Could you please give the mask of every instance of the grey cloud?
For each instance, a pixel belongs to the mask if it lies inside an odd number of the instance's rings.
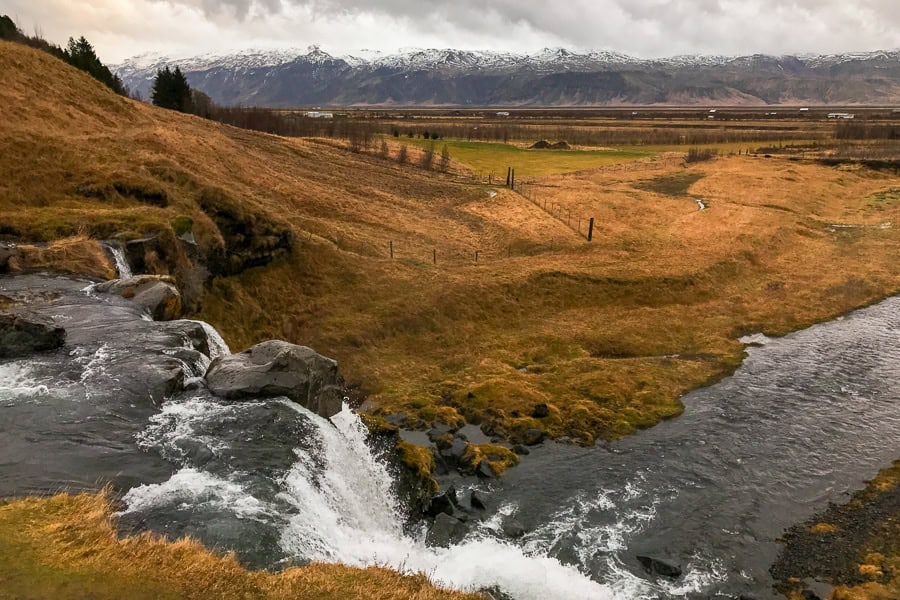
[[[139,0],[3,0],[13,14],[27,17],[60,39],[77,32],[97,37],[117,59],[149,50],[200,52],[258,45],[304,46],[317,41],[329,50],[340,52],[369,47],[389,51],[405,46],[454,47],[481,49],[535,50],[544,45],[559,45],[580,49],[608,49],[646,57],[691,53],[739,54],[756,52],[779,53],[888,49],[900,46],[900,13],[895,0],[627,0],[454,0]]]

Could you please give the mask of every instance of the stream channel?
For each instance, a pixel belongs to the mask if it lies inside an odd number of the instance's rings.
[[[617,442],[588,449],[545,442],[499,481],[458,480],[460,492],[477,487],[490,501],[463,541],[446,549],[426,547],[424,530],[405,528],[388,470],[371,455],[359,419],[348,409],[328,421],[284,399],[261,398],[238,403],[221,401],[206,390],[202,377],[212,358],[229,350],[210,326],[192,321],[152,322],[119,297],[93,293],[87,281],[35,275],[0,279],[0,294],[22,301],[67,329],[66,347],[58,351],[0,363],[0,498],[66,489],[92,489],[109,480],[123,495],[120,523],[124,531],[150,529],[173,536],[191,534],[213,547],[234,549],[248,565],[273,568],[313,560],[364,566],[376,564],[425,573],[433,580],[460,589],[492,589],[518,600],[570,599],[775,598],[768,570],[778,551],[777,538],[785,528],[841,501],[900,454],[900,296],[779,339],[748,337],[748,357],[733,376],[684,396],[685,414]],[[647,575],[635,557],[639,554],[658,555],[681,565],[685,574],[675,580]],[[505,539],[498,524],[504,515],[512,515],[526,528],[524,538]],[[186,384],[174,395],[162,393],[173,368],[183,370]]]

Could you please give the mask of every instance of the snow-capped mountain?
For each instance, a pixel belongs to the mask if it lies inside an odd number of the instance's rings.
[[[216,102],[267,106],[338,105],[572,105],[722,103],[727,102],[759,104],[791,102],[818,103],[888,103],[900,101],[900,50],[826,55],[771,56],[762,54],[742,56],[697,55],[642,59],[610,51],[579,52],[563,48],[546,48],[530,54],[446,49],[405,49],[395,53],[363,50],[335,57],[315,45],[304,49],[257,49],[180,58],[153,54],[138,55],[115,68],[129,87],[147,93],[157,70],[165,65],[181,67],[192,85],[208,93]]]

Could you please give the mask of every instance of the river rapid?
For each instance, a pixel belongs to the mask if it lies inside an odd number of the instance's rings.
[[[67,348],[41,357],[0,362],[0,497],[60,489],[91,489],[109,480],[123,493],[119,526],[125,531],[150,529],[173,536],[192,534],[214,547],[235,549],[247,565],[272,568],[314,560],[364,566],[376,564],[425,573],[434,581],[460,589],[493,589],[515,599],[636,599],[773,597],[768,571],[782,530],[845,497],[898,455],[900,445],[900,298],[893,298],[840,319],[777,339],[753,336],[744,365],[730,378],[685,396],[685,415],[610,445],[586,449],[549,443],[535,450],[499,481],[457,480],[458,489],[478,488],[487,494],[489,508],[462,542],[445,549],[426,546],[424,528],[406,527],[388,468],[373,456],[358,418],[348,409],[328,421],[285,399],[254,399],[238,403],[221,401],[206,390],[202,375],[212,358],[229,350],[210,327],[189,320],[158,324],[131,310],[125,299],[93,295],[87,283],[44,276],[0,279],[0,293],[15,298],[41,291],[34,305],[68,329]],[[184,372],[186,386],[161,400],[142,391],[135,380],[159,378],[174,360]],[[674,581],[645,574],[634,555],[647,553],[681,564],[685,574]],[[498,523],[503,515],[514,515],[526,528],[526,536],[513,542],[503,537]]]

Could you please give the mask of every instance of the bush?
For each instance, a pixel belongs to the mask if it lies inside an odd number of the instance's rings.
[[[193,229],[193,220],[191,217],[184,215],[180,215],[173,220],[172,227],[175,234],[180,237],[192,231]]]
[[[707,161],[711,160],[716,157],[718,153],[717,150],[708,148],[704,149],[691,147],[688,151],[686,158],[686,163],[693,163]]]
[[[428,170],[432,170],[434,166],[434,146],[432,145],[425,149],[422,154],[420,158],[420,165],[422,169]]]

